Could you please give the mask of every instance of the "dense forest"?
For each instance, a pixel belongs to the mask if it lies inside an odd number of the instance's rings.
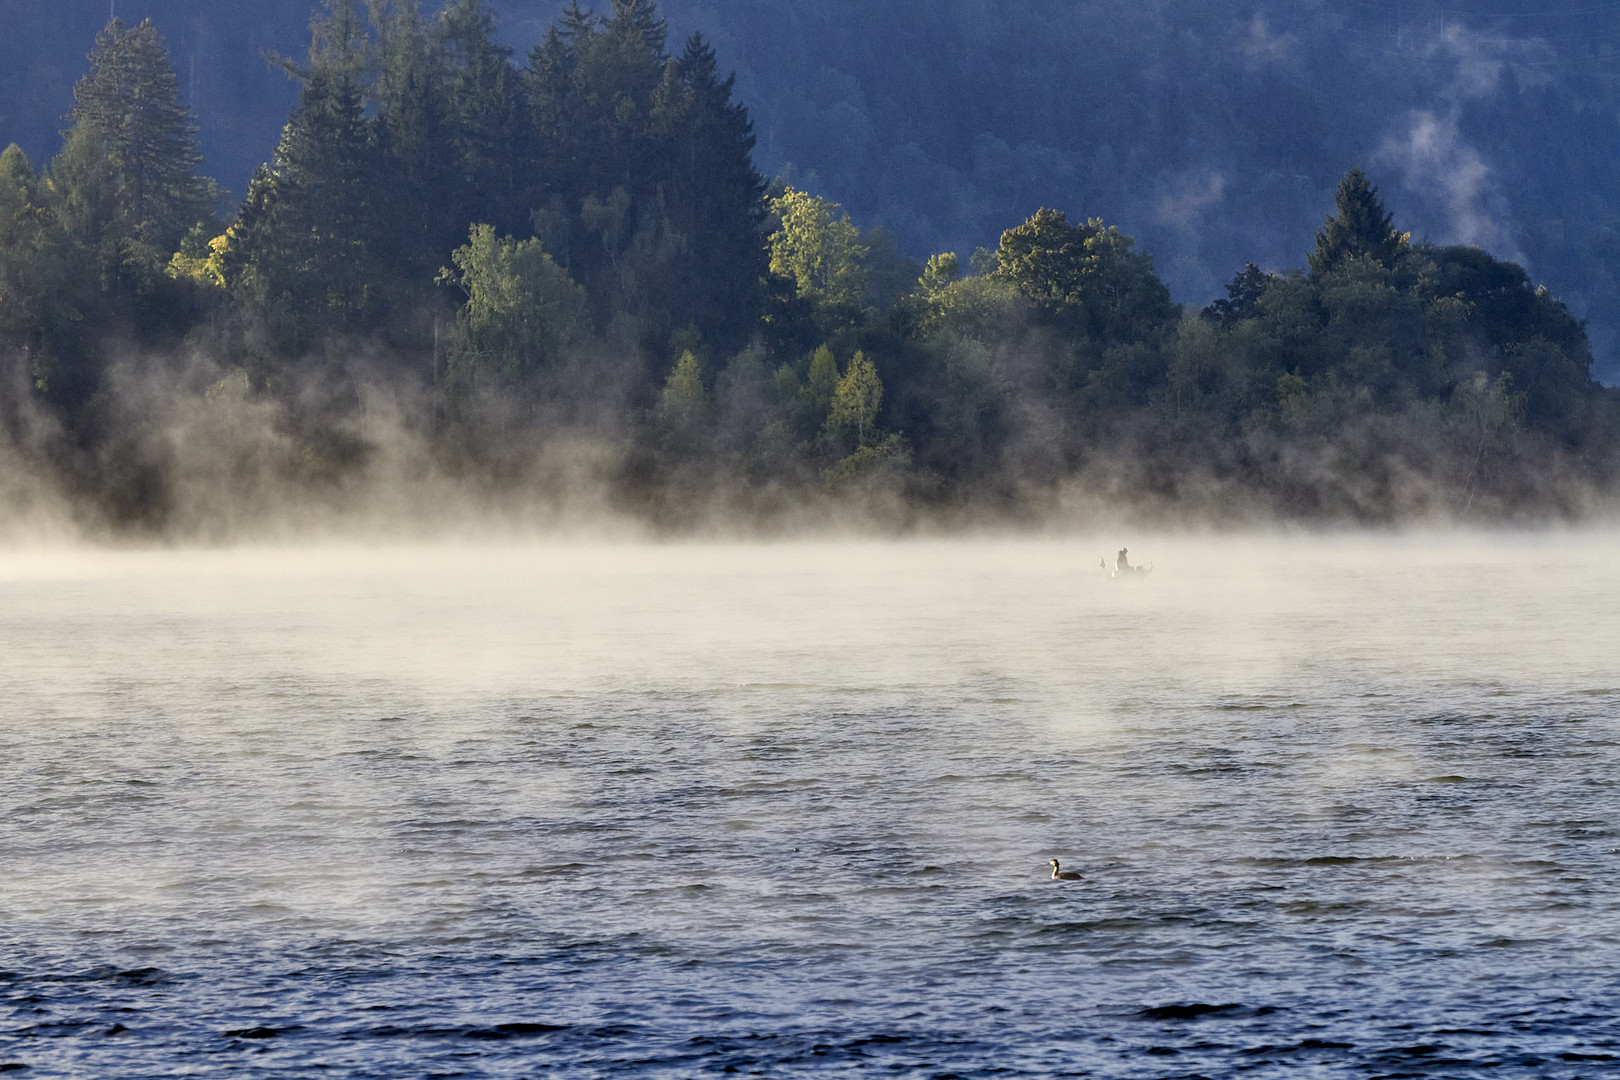
[[[1139,238],[1177,302],[1202,306],[1221,295],[1234,267],[1250,260],[1273,272],[1298,264],[1348,163],[1376,172],[1385,201],[1416,238],[1442,244],[1472,243],[1519,263],[1587,320],[1599,379],[1620,384],[1620,189],[1610,181],[1620,167],[1620,5],[1484,0],[1070,0],[1032,5],[1024,0],[792,0],[663,0],[674,42],[702,31],[756,124],[755,163],[762,173],[842,203],[864,227],[884,226],[910,256],[994,246],[1002,229],[1046,206],[1082,209]],[[162,29],[197,123],[206,171],[239,199],[274,142],[299,91],[263,54],[304,54],[311,0],[7,0],[0,39],[0,131],[38,163],[50,160],[90,40],[113,13],[132,26],[148,16]],[[498,41],[524,56],[558,17],[566,0],[490,0]]]
[[[1479,248],[1413,240],[1362,168],[1350,167],[1316,213],[1319,226],[1304,268],[1234,267],[1222,299],[1182,308],[1140,244],[1086,207],[1040,209],[1005,220],[995,245],[913,261],[893,231],[861,225],[810,178],[761,175],[752,116],[701,33],[677,41],[652,0],[616,0],[598,13],[573,0],[525,52],[504,43],[489,4],[456,0],[431,13],[410,0],[331,0],[315,15],[307,56],[279,60],[297,91],[278,144],[236,201],[203,175],[198,129],[159,28],[114,19],[97,34],[56,155],[39,166],[15,143],[0,156],[0,508],[16,519],[55,514],[82,527],[213,537],[331,517],[609,511],[668,529],[731,521],[786,528],[850,511],[893,525],[1116,515],[1331,522],[1580,517],[1607,505],[1620,443],[1620,402],[1594,379],[1585,325],[1519,266]]]

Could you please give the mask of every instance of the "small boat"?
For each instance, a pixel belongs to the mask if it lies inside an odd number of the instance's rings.
[[[1122,548],[1120,555],[1111,565],[1105,556],[1100,561],[1100,565],[1103,570],[1111,579],[1128,578],[1134,579],[1146,576],[1152,572],[1152,565],[1140,566],[1131,566],[1125,558],[1125,550]]]

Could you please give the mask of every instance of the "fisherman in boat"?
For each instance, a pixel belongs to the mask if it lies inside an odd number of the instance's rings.
[[[1127,548],[1122,547],[1119,551],[1116,560],[1116,571],[1121,573],[1129,571],[1133,569],[1128,562]]]

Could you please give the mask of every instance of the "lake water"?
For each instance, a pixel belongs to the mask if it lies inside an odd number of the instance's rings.
[[[446,1077],[795,1075],[1196,1077],[1597,1076],[1620,1066],[1620,536],[1129,537],[1151,576],[1112,582],[1096,566],[1119,540],[492,546],[0,554],[0,1065],[22,1077]],[[1084,880],[1051,881],[1051,857]]]

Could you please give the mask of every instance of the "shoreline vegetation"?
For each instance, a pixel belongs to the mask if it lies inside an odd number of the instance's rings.
[[[525,57],[498,44],[483,0],[455,0],[431,14],[411,0],[330,0],[314,18],[308,57],[280,60],[301,91],[278,145],[236,206],[202,175],[195,129],[156,26],[111,21],[96,39],[56,158],[39,169],[13,144],[0,158],[0,532],[43,528],[126,538],[229,539],[343,523],[433,527],[475,518],[517,524],[615,517],[657,533],[701,532],[719,525],[770,533],[841,521],[890,530],[1099,521],[1364,525],[1581,522],[1613,511],[1620,460],[1620,393],[1595,382],[1586,328],[1518,266],[1474,247],[1435,247],[1403,233],[1360,168],[1346,172],[1304,267],[1273,272],[1248,263],[1207,309],[1178,307],[1145,253],[1111,224],[1049,208],[1008,226],[996,248],[910,260],[883,229],[862,230],[836,203],[758,174],[750,119],[701,35],[673,44],[652,0],[614,0],[600,13],[574,2]]]

